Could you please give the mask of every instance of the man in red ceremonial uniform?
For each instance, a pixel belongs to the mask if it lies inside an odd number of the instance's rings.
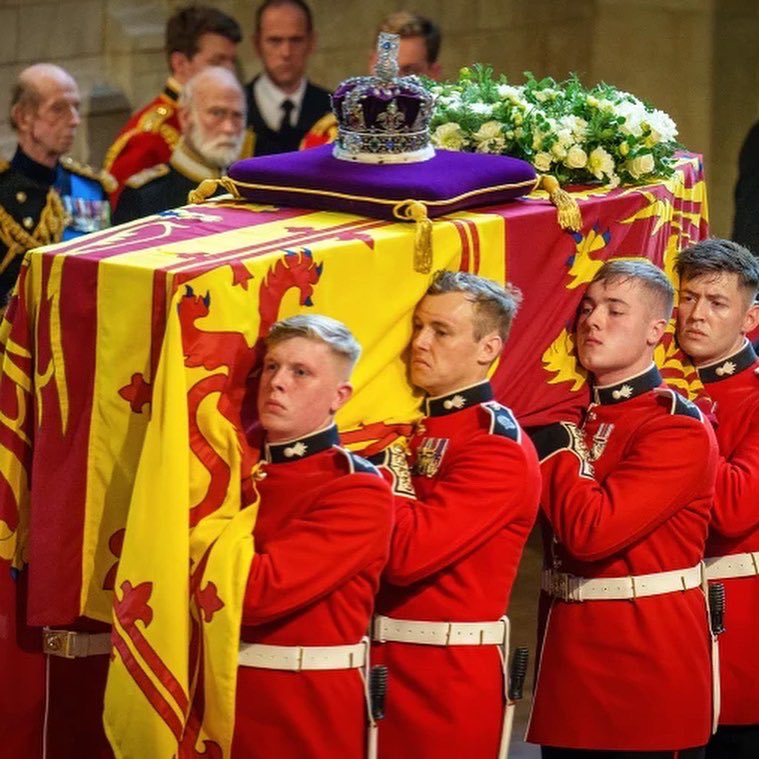
[[[509,409],[494,401],[487,373],[502,351],[518,304],[518,293],[466,272],[439,272],[414,313],[410,357],[410,381],[425,392],[425,415],[410,443],[410,477],[402,451],[386,450],[383,471],[394,483],[396,524],[374,624],[375,659],[388,666],[387,710],[379,729],[379,755],[388,758],[465,757],[494,759],[498,754],[505,714],[505,672],[502,660],[508,645],[508,622],[505,616],[518,563],[537,512],[540,481],[535,451]]]
[[[372,464],[340,447],[333,415],[351,397],[350,373],[360,349],[350,332],[340,323],[322,316],[296,316],[275,324],[268,336],[258,399],[259,416],[266,433],[263,470],[255,484],[261,500],[254,532],[255,550],[244,602],[233,756],[246,759],[335,759],[361,759],[366,751],[367,704],[362,676],[367,668],[368,642],[366,638],[380,576],[387,558],[392,520],[392,499],[387,485]]]
[[[106,153],[105,168],[117,179],[119,188],[109,196],[114,210],[126,180],[136,174],[155,165],[168,162],[181,134],[177,102],[182,86],[195,74],[207,66],[222,66],[235,71],[237,46],[242,37],[238,22],[218,9],[202,6],[189,6],[178,11],[168,20],[166,28],[166,52],[171,73],[163,92],[131,116]]]
[[[542,578],[541,651],[527,740],[542,744],[543,759],[571,757],[647,757],[689,759],[702,756],[711,731],[713,687],[710,653],[710,633],[703,586],[702,565],[717,463],[717,449],[712,430],[695,406],[662,385],[652,358],[672,310],[673,289],[663,272],[651,263],[634,260],[616,260],[603,265],[588,288],[580,305],[576,337],[580,363],[593,375],[592,402],[580,429],[567,421],[538,429],[531,435],[540,456],[543,479],[542,509],[546,520],[546,567]]]
[[[677,262],[680,284],[677,332],[679,344],[692,359],[709,396],[713,399],[720,456],[711,526],[706,548],[707,577],[723,584],[725,590],[724,631],[719,637],[721,685],[720,726],[706,749],[709,759],[753,759],[759,756],[759,649],[756,644],[756,625],[759,618],[759,376],[759,361],[746,335],[759,324],[759,306],[754,301],[759,283],[759,262],[746,248],[727,240],[705,240],[681,252]]]

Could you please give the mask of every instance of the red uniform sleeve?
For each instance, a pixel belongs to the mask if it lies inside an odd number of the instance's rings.
[[[713,529],[725,537],[736,538],[752,531],[759,526],[759,407],[745,423],[745,435],[728,458],[720,457],[718,468],[712,523]]]
[[[118,181],[118,188],[109,196],[112,209],[116,208],[121,193],[125,183],[130,177],[145,169],[168,161],[171,156],[171,148],[158,133],[148,132],[137,132],[129,138],[113,161],[108,170]]]
[[[401,586],[411,584],[448,566],[488,540],[509,521],[522,519],[531,524],[536,514],[540,489],[540,479],[536,456],[528,440],[522,445],[503,437],[485,434],[473,440],[446,464],[446,475],[441,476],[425,501],[400,497],[396,498],[395,525],[385,577],[390,583]]]
[[[713,483],[716,471],[716,446],[710,432],[702,422],[689,416],[672,415],[659,417],[641,426],[627,447],[626,455],[602,483],[581,473],[578,460],[572,452],[562,451],[544,460],[541,466],[543,477],[542,506],[557,538],[575,558],[585,561],[601,560],[613,555],[653,531],[678,510],[703,494]]]
[[[243,611],[243,625],[253,625],[269,622],[314,602],[332,591],[367,566],[387,556],[392,520],[392,498],[387,485],[380,477],[370,474],[353,474],[328,483],[307,514],[291,521],[279,535],[266,541],[265,551],[254,556],[248,580]]]

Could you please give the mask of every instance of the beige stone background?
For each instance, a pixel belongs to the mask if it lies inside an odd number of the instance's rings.
[[[518,83],[524,70],[561,79],[576,71],[587,85],[603,80],[630,91],[670,113],[678,124],[683,145],[704,155],[709,190],[713,234],[729,235],[732,219],[732,197],[738,150],[749,127],[759,116],[759,4],[758,0],[453,0],[414,0],[411,4],[352,0],[312,0],[320,44],[312,60],[311,78],[332,88],[344,77],[364,72],[376,22],[386,13],[401,7],[411,7],[439,21],[444,37],[441,59],[446,77],[454,77],[459,67],[475,61],[486,62]],[[11,85],[18,71],[29,63],[45,59],[64,65],[77,79],[85,97],[83,125],[73,154],[96,165],[129,111],[147,101],[161,86],[167,72],[162,48],[164,22],[171,10],[185,3],[163,0],[0,0],[0,114],[6,114]],[[246,80],[258,70],[249,40],[255,4],[252,0],[209,1],[239,18],[246,38],[241,46],[241,68]],[[5,117],[0,122],[0,153],[8,157],[14,147],[12,133]]]

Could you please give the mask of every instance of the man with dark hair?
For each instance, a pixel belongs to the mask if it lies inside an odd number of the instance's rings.
[[[378,464],[395,491],[395,524],[390,556],[378,598],[373,637],[376,642],[375,658],[389,667],[387,713],[379,728],[379,752],[381,757],[496,757],[505,731],[506,675],[503,661],[507,655],[509,626],[506,612],[520,557],[537,512],[540,481],[535,451],[509,409],[494,401],[487,373],[502,352],[520,299],[517,291],[465,272],[439,272],[414,312],[409,354],[410,382],[425,392],[424,416],[410,442],[408,466],[403,451],[393,447],[383,453]]]
[[[621,260],[608,261],[595,276],[580,303],[576,332],[578,359],[592,377],[592,401],[581,427],[565,421],[532,431],[541,464],[546,555],[542,581],[539,660],[528,740],[542,744],[543,759],[593,757],[702,758],[713,720],[713,680],[710,656],[711,638],[703,589],[703,558],[718,455],[713,432],[696,407],[664,386],[652,356],[671,315],[673,288],[664,273],[649,261]]]
[[[79,111],[81,98],[77,84],[67,71],[51,63],[39,63],[23,69],[12,92],[10,120],[19,140],[12,162],[0,164],[0,289],[0,309],[4,307],[18,276],[24,252],[32,248],[68,239],[110,226],[110,210],[105,191],[113,188],[113,179],[104,172],[97,172],[64,155],[71,149],[80,120]]]
[[[177,108],[177,101],[183,85],[195,74],[207,66],[221,66],[235,71],[237,46],[242,38],[240,27],[236,20],[216,8],[199,5],[192,5],[179,10],[168,20],[166,28],[166,52],[171,73],[163,92],[131,116],[116,138],[106,154],[105,165],[117,180],[119,187],[111,196],[112,206],[116,208],[119,196],[126,180],[143,170],[168,161],[181,133]]]
[[[389,15],[383,19],[377,31],[400,35],[398,58],[399,72],[401,76],[412,75],[424,76],[436,80],[440,79],[442,71],[438,61],[441,42],[441,34],[437,25],[427,18],[405,10],[400,10]],[[376,49],[370,57],[370,70],[373,70],[376,62]]]
[[[753,759],[759,755],[759,651],[756,645],[756,621],[759,617],[759,376],[759,361],[746,335],[759,325],[759,306],[754,301],[759,285],[759,263],[749,250],[729,240],[705,240],[680,252],[675,266],[680,278],[677,335],[680,347],[690,356],[713,403],[720,456],[710,531],[706,546],[707,577],[725,586],[724,632],[719,637],[721,686],[720,726],[707,747],[708,759]]]
[[[311,10],[304,0],[265,0],[256,11],[253,44],[264,70],[246,85],[248,124],[253,132],[253,155],[265,155],[298,150],[306,139],[309,147],[334,140],[335,124],[332,114],[329,91],[306,80],[307,62],[315,48],[316,40]]]
[[[113,219],[117,224],[188,204],[188,196],[204,179],[219,178],[229,165],[239,157],[245,131],[245,104],[244,93],[235,75],[226,68],[210,66],[203,69],[185,84],[179,99],[179,114],[182,136],[169,161],[144,170],[127,180]]]
[[[387,557],[392,518],[392,499],[387,485],[372,464],[340,447],[334,416],[353,394],[349,376],[361,349],[345,325],[325,316],[298,315],[274,324],[267,337],[258,396],[258,414],[266,436],[261,461],[250,479],[260,504],[253,532],[255,553],[250,566],[243,607],[232,757],[243,759],[311,759],[356,758],[365,756],[368,720],[364,678],[368,670],[368,640],[364,637],[369,624],[380,576]]]

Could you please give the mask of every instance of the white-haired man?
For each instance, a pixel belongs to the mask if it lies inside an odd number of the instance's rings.
[[[114,223],[121,223],[186,204],[189,192],[205,179],[218,178],[229,165],[239,158],[244,138],[245,120],[245,101],[243,91],[234,74],[224,67],[212,66],[203,69],[186,83],[179,97],[179,118],[182,136],[172,154],[168,164],[162,163],[144,170],[128,179],[114,214]]]

